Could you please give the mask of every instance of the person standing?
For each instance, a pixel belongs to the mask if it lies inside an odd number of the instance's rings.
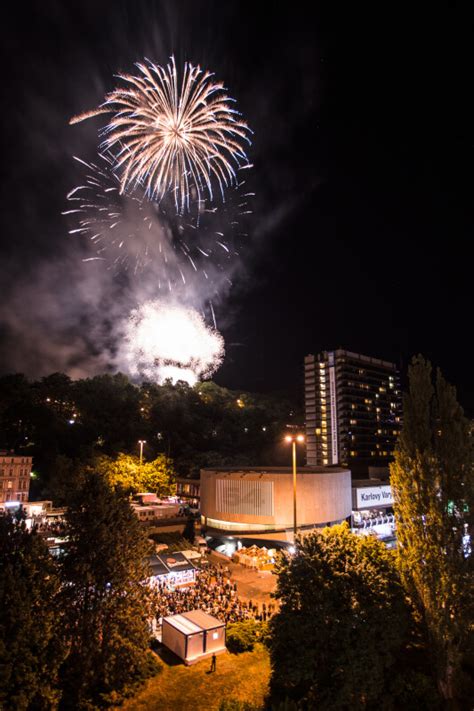
[[[211,664],[211,668],[210,670],[211,672],[215,672],[216,670],[216,655],[215,652],[212,656]]]

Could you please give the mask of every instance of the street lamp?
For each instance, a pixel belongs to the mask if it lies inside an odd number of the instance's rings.
[[[294,540],[296,540],[297,530],[297,493],[296,482],[297,484],[296,476],[297,472],[296,447],[297,442],[302,444],[305,440],[304,435],[300,434],[286,435],[284,440],[288,443],[292,443],[292,455],[293,477],[293,522]]]
[[[147,443],[146,442],[145,440],[139,440],[138,442],[140,446],[140,465],[142,465],[143,455],[143,445]]]

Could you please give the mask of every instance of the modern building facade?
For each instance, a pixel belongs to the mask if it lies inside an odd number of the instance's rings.
[[[206,529],[217,529],[229,533],[289,531],[293,529],[293,480],[292,469],[288,467],[257,467],[247,468],[206,469],[201,471],[201,520]],[[336,467],[300,467],[297,473],[297,529],[317,527],[334,524],[350,518],[352,509],[351,475],[349,470]]]
[[[199,505],[200,495],[200,483],[199,479],[192,479],[181,477],[176,477],[176,494],[179,499],[186,500],[191,506]]]
[[[0,509],[7,508],[15,503],[28,502],[31,469],[32,465],[32,457],[28,457],[1,450],[0,453]]]
[[[369,467],[386,467],[391,459],[400,428],[401,418],[401,399],[398,370],[393,363],[339,349],[305,357],[305,392],[307,464],[311,466],[341,465],[349,467],[354,473],[367,472]]]

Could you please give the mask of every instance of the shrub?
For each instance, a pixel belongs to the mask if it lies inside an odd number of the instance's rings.
[[[267,634],[267,624],[250,619],[240,622],[232,623],[227,626],[226,633],[226,645],[230,652],[237,653],[248,651],[253,651],[256,642],[263,642]]]
[[[250,702],[242,701],[235,699],[228,699],[222,701],[219,706],[219,711],[261,711],[261,707],[256,706]]]

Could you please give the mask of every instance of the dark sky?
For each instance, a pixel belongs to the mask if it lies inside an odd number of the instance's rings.
[[[349,15],[343,4],[337,11],[332,3],[309,3],[203,2],[198,0],[86,2],[19,2],[2,24],[3,69],[2,252],[0,326],[2,371],[25,370],[34,376],[61,368],[76,374],[97,373],[97,326],[94,321],[94,292],[75,263],[80,260],[61,215],[67,191],[76,184],[72,154],[91,156],[97,141],[97,125],[68,126],[69,116],[97,105],[114,84],[113,74],[147,56],[162,64],[173,51],[179,63],[187,59],[213,69],[225,82],[255,134],[250,157],[255,166],[252,177],[257,194],[250,241],[242,255],[243,265],[230,293],[217,306],[218,321],[227,343],[227,359],[215,379],[221,384],[241,389],[301,391],[304,354],[339,347],[399,362],[403,370],[412,354],[422,352],[458,387],[460,399],[469,411],[474,411],[471,348],[472,274],[474,118],[472,109],[473,37],[471,18],[460,10],[440,9],[419,14],[398,4],[364,12],[358,2]]]

